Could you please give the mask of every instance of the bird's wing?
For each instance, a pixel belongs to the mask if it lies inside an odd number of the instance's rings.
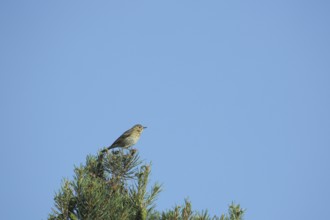
[[[128,130],[121,135],[120,137],[115,140],[113,144],[108,147],[108,149],[111,149],[117,147],[118,145],[119,144],[125,139],[130,136],[131,132],[131,129]]]

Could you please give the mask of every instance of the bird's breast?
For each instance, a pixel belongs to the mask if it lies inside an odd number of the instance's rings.
[[[138,140],[138,138],[133,136],[126,138],[126,142],[125,140],[126,144],[126,145],[130,146],[136,144],[136,143]]]

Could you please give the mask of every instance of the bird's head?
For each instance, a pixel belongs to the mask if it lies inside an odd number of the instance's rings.
[[[146,128],[148,127],[145,127],[140,124],[137,124],[133,126],[132,129],[138,131],[140,133]]]

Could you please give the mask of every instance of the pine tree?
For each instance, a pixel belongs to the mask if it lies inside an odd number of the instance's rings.
[[[161,190],[161,185],[156,183],[148,190],[148,183],[151,170],[151,164],[142,164],[137,151],[132,149],[128,151],[122,150],[113,151],[106,153],[99,152],[97,156],[88,155],[86,160],[86,164],[75,167],[73,180],[64,179],[60,190],[54,196],[55,205],[47,220],[150,220],[188,220],[193,219],[206,220],[210,219],[229,220],[241,220],[243,216],[244,212],[239,205],[231,204],[229,207],[229,214],[219,217],[215,216],[211,218],[206,211],[199,212],[193,211],[190,201],[186,200],[183,206],[176,206],[171,210],[160,212],[155,209],[155,201]]]

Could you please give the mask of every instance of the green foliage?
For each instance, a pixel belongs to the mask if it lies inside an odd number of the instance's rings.
[[[165,211],[160,214],[157,212],[148,219],[153,220],[242,220],[243,218],[244,210],[241,209],[239,205],[236,205],[232,203],[229,208],[229,215],[221,215],[221,217],[214,216],[212,217],[209,215],[207,211],[198,212],[196,211],[192,211],[192,206],[190,201],[186,199],[184,205],[182,206],[175,206],[173,209]]]
[[[186,200],[184,206],[175,206],[173,209],[161,212],[155,210],[155,201],[161,190],[161,186],[156,183],[148,190],[148,183],[151,170],[150,164],[143,164],[135,150],[126,151],[121,150],[104,153],[100,153],[96,156],[87,156],[86,164],[75,168],[73,180],[64,179],[61,189],[54,196],[55,206],[47,220],[150,220],[207,220],[211,219],[218,220],[241,220],[243,216],[244,212],[239,205],[231,204],[229,207],[229,215],[223,215],[220,217],[210,217],[207,211],[199,212],[192,211],[192,207],[190,201]]]

